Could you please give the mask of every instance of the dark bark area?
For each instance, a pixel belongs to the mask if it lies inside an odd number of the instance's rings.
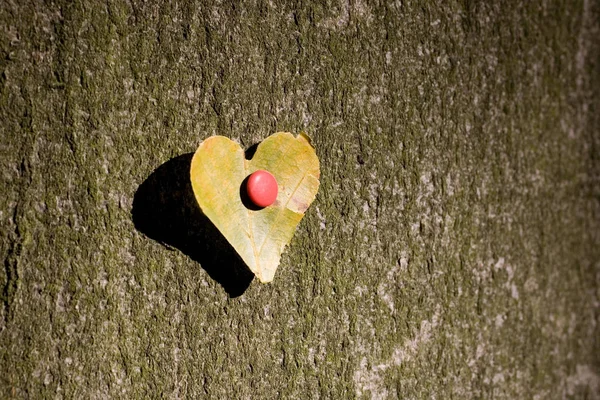
[[[107,1],[65,2],[2,1],[0,9],[0,259],[0,291],[0,398],[51,398],[599,398],[600,210],[600,7],[597,1],[405,2],[173,2]],[[186,163],[201,141],[212,134],[226,135],[248,148],[276,131],[308,132],[321,160],[321,189],[284,254],[273,284],[257,283],[190,198]]]

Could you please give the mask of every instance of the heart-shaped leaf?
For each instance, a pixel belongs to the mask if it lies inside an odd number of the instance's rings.
[[[302,133],[295,137],[291,133],[279,132],[261,142],[251,160],[246,160],[243,149],[236,143],[224,136],[212,136],[202,142],[194,155],[191,165],[191,182],[195,196],[204,214],[209,218],[238,253],[262,283],[272,281],[284,248],[290,241],[298,224],[315,197],[319,186],[319,161],[308,137]],[[279,190],[276,201],[271,206],[258,210],[248,208],[244,205],[241,195],[241,187],[245,179],[256,170],[266,170],[276,178]]]

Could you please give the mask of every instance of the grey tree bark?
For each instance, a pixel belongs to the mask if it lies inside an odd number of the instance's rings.
[[[0,169],[0,291],[0,397],[7,398],[600,398],[599,358],[600,250],[600,47],[600,5],[595,0],[473,2],[465,1],[174,2],[123,0],[56,2],[3,0],[0,9]],[[256,282],[189,199],[187,168],[191,154],[205,137],[221,133],[248,147],[277,131],[309,132],[321,161],[321,190],[284,254],[273,284]]]

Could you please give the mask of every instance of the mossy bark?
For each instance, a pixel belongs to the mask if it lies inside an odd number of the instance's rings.
[[[405,2],[226,2],[58,1],[49,3],[3,0],[0,9],[0,131],[0,227],[1,231],[0,388],[2,398],[432,398],[599,398],[600,210],[600,94],[599,5],[597,1]],[[264,286],[255,280],[232,295],[214,258],[193,257],[191,247],[169,246],[169,237],[148,235],[132,217],[133,198],[154,171],[169,160],[193,152],[204,138],[219,133],[249,146],[277,131],[309,132],[321,161],[321,190],[286,250],[273,283]]]

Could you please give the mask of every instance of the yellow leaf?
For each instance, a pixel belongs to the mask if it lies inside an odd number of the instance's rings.
[[[262,283],[272,281],[284,248],[290,241],[298,224],[315,197],[319,186],[319,161],[308,137],[302,133],[295,137],[291,133],[279,132],[269,137],[260,143],[252,159],[246,161],[243,149],[236,143],[223,136],[212,136],[201,143],[192,160],[191,167],[191,182],[196,199],[202,210],[234,248]],[[276,178],[278,185],[278,195],[274,204],[260,210],[250,209],[245,206],[241,197],[241,187],[247,176],[258,170],[267,170]]]

